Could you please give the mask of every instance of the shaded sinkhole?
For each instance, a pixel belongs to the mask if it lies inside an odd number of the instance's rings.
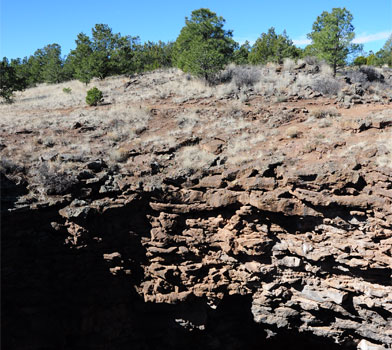
[[[2,234],[2,287],[2,335],[1,340],[3,349],[31,350],[134,349],[138,350],[175,349],[205,349],[210,350],[235,349],[342,349],[330,340],[292,330],[271,327],[267,332],[264,326],[255,322],[251,310],[252,302],[251,295],[225,296],[215,309],[210,307],[205,299],[195,298],[176,304],[163,304],[147,302],[136,292],[135,286],[140,284],[143,277],[141,265],[147,263],[145,249],[140,242],[141,237],[148,235],[151,227],[146,217],[146,203],[139,202],[80,222],[86,230],[86,237],[82,236],[80,246],[72,246],[64,244],[68,234],[65,230],[57,230],[49,223],[64,220],[58,217],[58,208],[40,211],[40,215],[31,211],[25,212],[23,218],[17,213],[2,218],[7,221]],[[109,272],[108,264],[103,258],[103,253],[118,251],[126,260],[132,275],[114,275]],[[94,243],[94,236],[100,236],[100,243]],[[280,218],[271,214],[273,223]]]

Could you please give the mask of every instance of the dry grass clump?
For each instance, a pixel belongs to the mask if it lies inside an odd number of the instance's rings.
[[[338,80],[335,78],[331,77],[328,75],[322,75],[313,81],[312,86],[313,89],[327,96],[336,96],[341,89],[342,87],[342,83]]]
[[[226,153],[229,157],[236,155],[239,153],[244,152],[249,152],[250,145],[250,141],[251,135],[247,132],[245,132],[235,136],[237,136],[238,137],[234,137],[229,140]]]
[[[191,135],[194,128],[199,124],[200,116],[194,112],[192,113],[182,113],[176,116],[177,123],[178,127],[178,129],[170,132],[171,135],[182,135],[187,136]]]
[[[266,141],[265,135],[259,132],[252,133],[248,131],[244,131],[235,135],[228,141],[226,150],[223,155],[227,158],[227,163],[235,165],[241,165],[254,160],[262,156],[262,152],[258,150],[255,154],[256,145]]]
[[[210,136],[222,134],[231,135],[235,134],[251,126],[251,122],[241,119],[242,118],[237,118],[228,113],[228,115],[223,116],[215,120],[212,120],[208,123],[206,122],[201,125],[200,131],[205,135]]]
[[[320,128],[326,128],[332,126],[332,122],[329,120],[322,120],[320,124],[319,125]]]
[[[207,169],[211,167],[216,158],[214,154],[202,149],[197,145],[193,146],[188,146],[184,147],[177,153],[176,158],[177,162],[181,169],[194,173],[201,170]]]
[[[238,92],[238,88],[232,80],[231,82],[223,84],[217,85],[214,89],[214,96],[218,99],[225,99],[229,98]]]
[[[288,88],[296,81],[295,75],[290,72],[286,71],[280,74],[279,74],[271,67],[266,66],[261,68],[261,77],[259,82],[254,86],[254,90],[258,93],[265,96],[271,96],[275,95],[286,94]]]
[[[46,194],[51,195],[63,195],[67,193],[70,193],[75,186],[78,182],[75,173],[75,166],[68,166],[60,162],[56,161],[42,162],[38,168],[31,168],[30,173],[37,183],[41,189],[45,190]]]
[[[296,65],[296,61],[290,58],[284,58],[283,63],[283,70],[285,71],[289,71],[289,72],[293,71],[293,70]]]
[[[311,88],[311,87],[314,77],[310,75],[301,73],[299,74],[298,74],[294,82],[288,86],[288,90],[290,95],[292,95],[299,94],[302,90]]]
[[[376,160],[376,164],[381,167],[385,167],[392,168],[392,131],[387,131],[384,135],[380,136],[377,143],[378,155]]]
[[[250,65],[243,65],[239,66],[232,64],[219,74],[217,78],[218,82],[222,83],[233,82],[236,87],[239,88],[244,87],[242,86],[250,87],[256,84],[260,80],[261,72],[258,66]]]
[[[286,129],[286,134],[288,138],[297,138],[299,137],[301,133],[298,127],[294,126],[293,126]]]
[[[118,149],[113,150],[109,152],[109,157],[112,161],[119,162],[125,162],[129,157],[129,150],[123,147],[119,147]]]
[[[143,140],[139,140],[140,146],[142,148],[154,149],[161,148],[168,148],[166,149],[174,148],[177,144],[177,137],[173,136],[170,131],[170,136],[168,133],[164,133],[159,135],[155,134],[151,134],[143,137]]]
[[[189,75],[177,69],[172,69],[161,72],[162,80],[166,81],[158,86],[156,81],[160,78],[154,78],[154,80],[148,88],[149,89],[145,91],[139,87],[135,92],[139,96],[141,100],[145,100],[151,98],[159,99],[163,96],[171,96],[174,103],[184,103],[191,100],[202,98],[208,98],[214,96],[215,88],[210,86],[200,79]]]
[[[331,77],[333,77],[333,70],[331,66],[325,62],[323,62],[318,66],[320,67],[320,71],[321,75]]]
[[[340,117],[341,115],[342,114],[335,109],[319,109],[310,113],[310,116],[315,118],[318,119],[323,119],[329,117]]]
[[[302,61],[309,65],[313,66],[318,65],[320,65],[321,62],[320,61],[317,57],[313,56],[305,56],[301,61],[300,59],[298,63],[302,62]]]

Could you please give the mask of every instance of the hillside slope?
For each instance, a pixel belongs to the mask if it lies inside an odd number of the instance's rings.
[[[77,82],[39,86],[18,94],[14,105],[0,105],[2,217],[3,346],[9,349],[200,349],[258,349],[263,346],[315,348],[382,349],[392,345],[392,268],[392,72],[384,69],[372,83],[352,74],[334,79],[320,67],[306,63],[288,67],[230,68],[228,82],[211,87],[176,70],[159,71],[132,77],[114,77],[85,86]],[[104,104],[88,108],[84,101],[86,90],[95,85],[104,92]],[[73,90],[68,94],[61,91],[65,86]]]

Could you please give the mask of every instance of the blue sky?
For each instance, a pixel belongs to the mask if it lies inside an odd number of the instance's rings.
[[[285,29],[290,38],[298,45],[303,47],[306,43],[306,34],[310,32],[314,21],[324,11],[329,11],[334,7],[346,7],[353,15],[357,42],[363,43],[366,51],[376,51],[382,47],[392,30],[392,0],[303,0],[299,1],[287,0],[216,0],[204,1],[168,0],[164,1],[116,0],[68,0],[64,1],[48,0],[0,0],[0,57],[17,58],[31,55],[37,49],[52,43],[61,44],[63,56],[74,48],[77,34],[81,32],[91,35],[91,28],[97,23],[104,23],[109,25],[115,33],[119,32],[123,35],[138,35],[142,41],[174,41],[184,24],[185,15],[189,17],[192,10],[206,6],[227,20],[225,28],[234,30],[234,39],[240,42],[247,40],[252,42],[273,25],[279,34]]]

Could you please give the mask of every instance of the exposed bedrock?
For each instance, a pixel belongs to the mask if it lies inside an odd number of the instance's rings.
[[[150,189],[131,176],[112,176],[107,169],[98,169],[93,180],[80,178],[70,193],[59,196],[46,196],[39,201],[28,203],[20,200],[26,192],[24,185],[2,176],[3,197],[2,268],[2,340],[4,349],[191,349],[259,349],[266,348],[383,349],[392,346],[392,296],[391,277],[392,255],[392,172],[390,168],[373,168],[350,162],[343,169],[327,163],[304,170],[279,163],[249,169],[218,171],[183,179],[166,177],[160,190]]]

